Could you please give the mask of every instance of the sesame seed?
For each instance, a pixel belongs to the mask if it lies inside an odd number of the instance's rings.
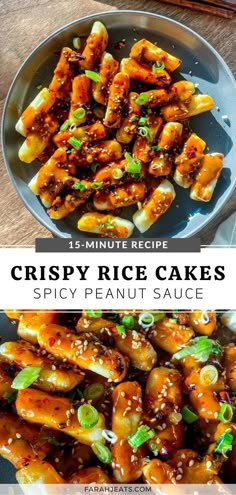
[[[14,439],[10,438],[9,437],[8,442],[9,445],[12,444],[13,440]]]
[[[16,433],[16,438],[19,439],[21,438],[21,434],[20,433]]]

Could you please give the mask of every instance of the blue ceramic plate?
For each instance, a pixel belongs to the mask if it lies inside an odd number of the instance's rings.
[[[130,11],[108,12],[94,15],[77,20],[53,33],[32,52],[22,66],[14,79],[7,98],[3,119],[3,146],[5,161],[9,175],[21,199],[37,220],[58,237],[84,237],[84,233],[78,232],[76,226],[79,215],[78,211],[59,221],[54,221],[48,217],[44,208],[26,185],[38,169],[37,163],[28,165],[18,161],[18,151],[23,139],[15,130],[15,124],[23,109],[30,103],[37,92],[36,87],[40,85],[48,85],[58,58],[56,54],[65,45],[71,46],[73,37],[89,34],[93,22],[98,19],[105,24],[109,32],[109,50],[119,59],[127,56],[135,39],[147,38],[182,59],[181,71],[174,76],[178,79],[187,78],[199,85],[198,90],[213,97],[215,104],[214,110],[191,119],[192,129],[206,141],[210,152],[220,152],[225,155],[224,168],[210,203],[195,202],[189,198],[189,190],[185,190],[175,185],[176,199],[169,210],[144,236],[153,237],[190,237],[201,229],[218,213],[233,191],[236,180],[236,169],[234,165],[235,149],[233,138],[236,134],[235,104],[236,100],[236,83],[228,67],[219,55],[204,39],[188,28],[170,19],[153,14],[128,10]],[[123,210],[122,215],[130,219],[136,208],[135,206]],[[125,47],[120,50],[114,48],[114,43],[124,38],[126,39]],[[133,237],[143,237],[136,229]]]

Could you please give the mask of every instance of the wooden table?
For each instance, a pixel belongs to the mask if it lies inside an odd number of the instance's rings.
[[[10,0],[0,0],[0,23],[1,27],[0,40],[1,51],[0,61],[3,72],[2,84],[0,86],[0,112],[2,109],[5,97],[13,76],[28,53],[34,47],[50,33],[59,27],[83,15],[116,8],[121,9],[141,10],[161,14],[167,16],[183,23],[197,32],[210,42],[223,57],[235,75],[236,73],[235,47],[236,14],[232,20],[227,20],[193,11],[164,4],[155,0],[107,0],[98,4],[91,0],[75,1],[65,0]],[[36,221],[26,209],[16,193],[8,178],[2,158],[0,158],[1,177],[0,186],[0,245],[27,245],[34,244],[35,237],[51,237],[50,233]],[[235,210],[236,198],[236,190],[226,205],[217,216],[200,234],[202,244],[207,244],[211,242],[214,236],[217,226]]]

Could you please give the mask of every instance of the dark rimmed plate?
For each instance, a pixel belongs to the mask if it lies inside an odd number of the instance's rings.
[[[150,229],[143,236],[135,229],[133,237],[188,237],[193,235],[205,226],[218,213],[233,191],[236,181],[236,169],[234,165],[235,147],[232,137],[236,135],[235,105],[236,101],[236,84],[232,74],[220,55],[202,38],[190,29],[175,21],[155,14],[130,11],[107,12],[93,15],[77,20],[53,33],[32,52],[23,64],[17,74],[8,93],[3,116],[2,137],[4,157],[10,178],[17,192],[26,206],[38,221],[58,237],[85,237],[84,233],[78,231],[76,226],[79,215],[78,210],[60,222],[50,219],[40,201],[29,189],[27,185],[29,181],[39,168],[37,162],[27,165],[18,160],[18,151],[23,139],[15,130],[15,124],[24,109],[37,93],[37,85],[48,85],[58,58],[58,51],[65,45],[72,46],[72,39],[76,36],[88,35],[94,21],[99,19],[105,24],[109,32],[109,49],[118,59],[127,55],[134,40],[146,37],[151,41],[155,41],[162,47],[182,59],[181,69],[174,77],[189,79],[198,85],[198,90],[202,93],[207,93],[213,97],[215,104],[214,110],[191,119],[192,129],[206,141],[210,152],[220,152],[225,155],[224,168],[210,203],[195,202],[189,198],[189,190],[185,190],[175,185],[176,198],[170,210]],[[136,207],[131,207],[122,211],[122,216],[130,218]],[[125,38],[125,47],[120,50],[114,49],[114,43]]]

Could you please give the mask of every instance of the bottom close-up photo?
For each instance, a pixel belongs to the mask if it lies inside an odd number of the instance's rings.
[[[236,311],[190,310],[107,311],[86,309],[79,311],[43,311],[1,310],[0,318],[0,483],[5,484],[144,484],[236,484]]]

